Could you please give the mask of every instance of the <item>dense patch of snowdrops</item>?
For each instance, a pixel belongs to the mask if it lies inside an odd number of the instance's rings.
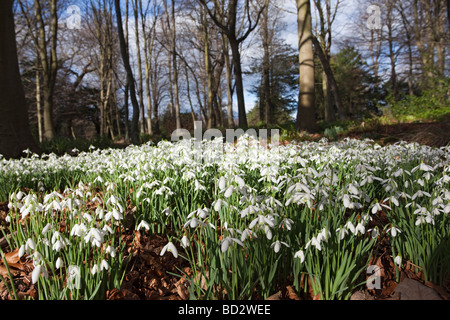
[[[365,284],[369,258],[375,254],[383,237],[389,239],[392,259],[400,269],[409,260],[424,272],[426,279],[438,283],[449,273],[450,147],[437,149],[417,144],[400,143],[382,147],[369,140],[362,141],[348,139],[331,143],[326,140],[308,143],[266,146],[246,135],[233,144],[223,144],[222,140],[165,142],[154,145],[131,146],[122,150],[111,149],[82,152],[76,157],[47,155],[41,157],[31,154],[20,160],[0,160],[1,197],[9,201],[8,227],[3,230],[12,249],[33,259],[34,268],[32,280],[39,288],[40,298],[77,299],[102,298],[106,290],[119,287],[125,271],[124,246],[118,233],[128,209],[133,208],[135,231],[164,234],[169,241],[160,253],[186,258],[190,263],[193,275],[189,276],[191,297],[207,299],[222,298],[234,299],[265,298],[274,293],[278,284],[291,283],[297,291],[312,290],[322,299],[348,299],[355,288]],[[76,266],[79,283],[68,288],[69,266]]]

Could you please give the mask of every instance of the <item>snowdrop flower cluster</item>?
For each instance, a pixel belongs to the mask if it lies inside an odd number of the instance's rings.
[[[450,192],[450,147],[434,148],[402,142],[382,147],[370,140],[345,139],[337,142],[320,141],[266,146],[249,136],[238,138],[236,144],[223,144],[222,140],[184,140],[174,143],[163,141],[156,145],[148,144],[120,149],[97,150],[93,148],[88,152],[79,152],[76,157],[51,155],[32,156],[18,160],[0,159],[0,183],[12,187],[5,196],[11,214],[7,220],[13,227],[20,218],[34,221],[43,216],[45,222],[39,225],[40,234],[29,235],[30,241],[20,244],[20,253],[30,255],[47,243],[54,253],[54,262],[67,251],[87,247],[105,254],[105,248],[110,248],[107,254],[119,254],[118,248],[109,241],[124,221],[130,206],[135,207],[135,231],[154,232],[170,229],[175,235],[160,252],[180,256],[175,243],[188,252],[202,252],[203,256],[192,256],[192,266],[195,259],[205,259],[206,264],[216,261],[223,263],[217,270],[230,270],[226,257],[238,264],[239,259],[261,259],[260,271],[275,274],[268,268],[284,268],[285,275],[301,265],[313,269],[313,257],[340,252],[356,253],[355,248],[363,247],[385,235],[403,252],[395,252],[404,259],[412,259],[413,253],[406,252],[408,236],[422,232],[436,238],[449,236]],[[95,272],[112,270],[111,261],[98,257]],[[76,181],[62,192],[51,185],[52,176],[57,181]],[[200,244],[192,239],[203,239],[204,243],[216,244],[214,252],[196,249]],[[60,216],[71,219],[63,232],[54,219]],[[375,226],[382,218],[389,220],[385,226]],[[17,191],[29,188],[41,193],[41,198],[34,192]],[[285,264],[275,263],[283,256]]]

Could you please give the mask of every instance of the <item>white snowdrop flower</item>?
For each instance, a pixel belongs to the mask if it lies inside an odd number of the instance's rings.
[[[38,266],[35,266],[33,271],[32,272],[32,283],[35,284],[37,283],[41,275],[42,271],[42,266],[40,265],[36,265]]]
[[[118,209],[113,208],[112,215],[115,220],[118,221],[123,219],[123,214],[117,210]]]
[[[118,203],[117,198],[113,195],[115,194],[111,195],[109,199],[108,199],[106,204],[108,205],[110,202],[112,205],[116,205]]]
[[[216,230],[215,224],[214,226],[212,223],[208,223],[208,224],[212,229]]]
[[[165,209],[161,212],[167,216],[172,215],[172,209],[169,207]]]
[[[104,220],[108,222],[110,220],[111,220],[112,215],[113,217],[113,212],[111,211],[109,211],[105,214],[104,219]]]
[[[272,233],[270,227],[268,225],[264,225],[264,231],[266,235],[267,239],[271,240],[272,238]]]
[[[191,228],[195,228],[199,225],[206,226],[206,224],[204,222],[200,220],[195,217],[194,217],[190,219],[184,224],[184,228],[185,227],[189,225]]]
[[[109,265],[107,261],[103,259],[100,264],[100,271],[107,270],[109,270]]]
[[[63,259],[62,261],[61,257],[58,257],[58,258],[55,263],[55,267],[56,269],[60,269],[64,264]]]
[[[54,226],[50,223],[46,223],[48,224],[43,228],[42,233],[42,235],[44,235]]]
[[[19,191],[15,196],[16,200],[19,201],[24,197],[25,193],[21,191]]]
[[[99,268],[97,264],[94,264],[91,269],[91,274],[94,275],[98,273],[99,272]]]
[[[244,187],[246,185],[245,182],[240,176],[236,175],[234,177],[235,181],[240,187]]]
[[[349,208],[351,203],[350,196],[348,194],[344,194],[343,199],[343,203],[345,208]]]
[[[363,235],[365,232],[365,227],[362,223],[358,223],[356,227],[355,228],[355,235],[359,234],[357,233],[359,232]]]
[[[248,215],[251,214],[256,213],[261,211],[261,208],[258,207],[253,205],[249,205],[247,208],[243,209],[240,213],[241,218],[243,218]]]
[[[242,231],[241,238],[241,242],[243,242],[249,237],[253,236],[257,237],[256,236],[250,229],[244,229],[246,230]]]
[[[348,191],[353,194],[355,195],[359,194],[359,192],[355,185],[354,184],[350,184],[348,187]]]
[[[181,240],[181,245],[184,249],[185,248],[189,247],[190,243],[189,244],[189,240],[186,235],[184,235]]]
[[[96,202],[100,204],[101,202],[101,200],[96,196],[93,198],[92,198],[90,202],[92,203],[96,203]]]
[[[348,233],[347,229],[345,228],[339,228],[335,230],[337,231],[335,232],[338,232],[340,240],[343,240]]]
[[[116,249],[114,247],[108,246],[105,251],[105,252],[110,254],[110,256],[114,258],[116,255]]]
[[[228,198],[232,195],[235,190],[236,190],[234,186],[229,186],[225,191],[224,195],[227,199]]]
[[[33,208],[32,205],[27,205],[29,206],[24,206],[20,208],[20,211],[22,215],[22,219],[25,219],[30,213]]]
[[[415,223],[416,226],[418,226],[423,223],[433,224],[434,226],[435,222],[431,215],[427,214],[426,216],[422,215],[418,217]]]
[[[210,212],[208,208],[202,208],[204,209],[199,208],[197,211],[197,216],[202,219],[204,219],[209,216]]]
[[[303,250],[301,250],[297,251],[294,255],[294,258],[299,258],[301,263],[303,263],[305,259],[305,256]]]
[[[371,210],[372,214],[378,213],[377,212],[382,210],[382,209],[381,205],[377,202],[378,203],[375,203]]]
[[[178,253],[177,249],[173,243],[169,241],[163,248],[160,253],[160,256],[163,256],[166,251],[167,251],[171,252],[174,257],[176,258],[178,257]]]
[[[33,254],[33,266],[36,266],[42,264],[42,258],[41,254],[37,251],[34,251]]]
[[[392,237],[396,237],[398,233],[401,233],[401,230],[393,226],[386,231],[389,232],[390,232]]]
[[[221,245],[221,250],[223,253],[226,252],[229,246],[232,242],[234,242],[242,246],[243,246],[243,244],[239,239],[233,238],[229,236],[222,240]]]
[[[281,245],[286,245],[284,246],[288,247],[290,246],[286,243],[278,240],[276,241],[271,244],[271,248],[273,248],[276,254],[277,253],[278,253],[281,248]]]
[[[292,227],[293,221],[294,220],[287,218],[285,218],[281,220],[280,224],[280,228],[283,227],[284,227],[288,230],[290,231]]]
[[[61,235],[59,231],[55,231],[52,236],[51,241],[52,245],[53,244],[61,237]]]
[[[111,234],[114,234],[114,232],[112,228],[108,225],[105,225],[102,229],[102,230]]]
[[[311,240],[309,240],[305,246],[305,250],[306,249],[311,245],[314,245],[320,252],[322,248],[321,245],[320,241],[315,237],[312,237]]]
[[[324,227],[318,235],[317,234],[317,239],[319,242],[323,241],[327,241],[331,235],[331,233],[325,228]]]
[[[383,200],[385,201],[382,202],[386,202],[388,200],[393,203],[397,206],[399,206],[399,202],[397,198],[393,196],[391,196],[389,197]]]
[[[103,230],[95,228],[91,228],[88,232],[84,238],[85,242],[91,242],[91,244],[96,246],[99,247],[100,247],[103,242],[104,238],[104,234],[105,235]]]
[[[72,236],[80,236],[80,237],[84,235],[85,232],[86,234],[87,229],[85,225],[82,222],[79,226],[79,224],[75,224],[72,228],[70,234]]]
[[[345,226],[348,230],[350,230],[354,235],[356,231],[355,227],[351,221],[348,221]]]
[[[12,222],[11,221],[11,217],[9,215],[5,217],[5,221],[8,223]]]
[[[25,245],[25,249],[27,250],[32,249],[30,250],[35,250],[36,246],[36,245],[33,239],[29,238],[29,240],[28,238]]]
[[[221,199],[219,199],[215,201],[213,205],[215,211],[218,212],[219,212],[222,206],[223,202],[223,200]]]
[[[449,214],[450,212],[450,203],[446,205],[443,210],[445,214]]]
[[[424,196],[431,197],[431,195],[427,192],[420,190],[416,192],[411,198],[413,200],[414,200],[419,197],[420,198]]]
[[[19,258],[23,257],[25,253],[25,245],[21,245],[19,249],[18,254]]]
[[[370,229],[367,231],[371,233],[371,237],[375,239],[376,238],[379,236],[379,231],[377,227],[376,227],[372,229]]]
[[[97,207],[95,211],[95,212],[97,219],[101,220],[101,218],[102,220],[104,216],[104,212],[105,212],[103,208],[99,207]]]
[[[420,170],[425,171],[434,171],[433,167],[430,166],[422,162],[420,165]]]
[[[66,248],[65,243],[60,240],[58,240],[53,244],[52,249],[53,250],[57,252],[61,252],[60,251]]]
[[[400,269],[402,261],[402,257],[399,255],[397,255],[394,260],[395,263]]]
[[[84,213],[83,216],[83,218],[87,220],[89,222],[91,222],[93,219],[91,215],[87,213]]]

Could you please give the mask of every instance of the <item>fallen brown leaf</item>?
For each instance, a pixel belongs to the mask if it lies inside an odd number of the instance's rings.
[[[9,253],[5,254],[6,262],[9,264],[7,265],[18,263],[16,262],[20,261],[20,258],[18,253],[19,251],[20,250],[16,249],[15,250]]]
[[[288,292],[288,295],[289,299],[294,300],[301,300],[295,291],[292,287],[293,286],[287,286],[286,288]]]
[[[6,267],[4,265],[0,265],[0,275],[4,278],[9,278],[8,272]],[[19,273],[19,271],[15,270],[10,268],[10,272],[13,277],[17,276]]]

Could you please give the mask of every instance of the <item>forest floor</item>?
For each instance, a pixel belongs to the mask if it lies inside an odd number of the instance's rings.
[[[450,142],[450,116],[437,122],[404,123],[384,125],[375,125],[365,129],[364,126],[346,133],[344,136],[358,139],[369,138],[383,145],[394,143],[399,141],[414,142],[434,147],[440,147],[448,145]]]

